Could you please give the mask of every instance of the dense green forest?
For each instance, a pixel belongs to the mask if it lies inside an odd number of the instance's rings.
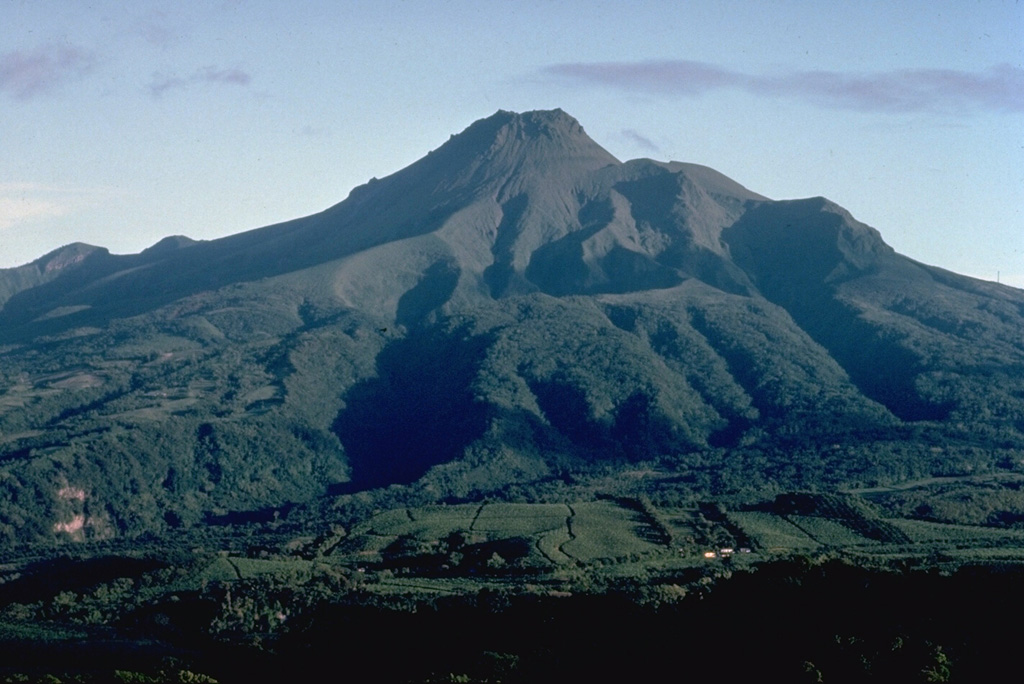
[[[873,486],[927,476],[964,475],[1018,470],[1024,438],[1011,414],[1023,403],[1013,382],[991,380],[983,387],[949,376],[945,420],[902,420],[858,391],[844,371],[801,337],[791,320],[771,318],[767,304],[677,298],[655,306],[563,300],[540,295],[506,300],[500,308],[443,317],[411,329],[395,329],[351,312],[324,311],[283,294],[258,304],[239,293],[239,307],[200,308],[167,322],[168,311],[38,346],[9,348],[0,358],[5,390],[0,398],[3,477],[0,481],[0,532],[8,543],[60,543],[61,539],[161,533],[236,513],[251,513],[399,485],[371,496],[441,500],[502,496],[537,497],[554,482],[585,481],[640,467],[662,475],[661,497],[758,495],[786,489]],[[79,517],[83,524],[70,534],[63,525]],[[1008,372],[1016,361],[1009,357],[999,366]]]

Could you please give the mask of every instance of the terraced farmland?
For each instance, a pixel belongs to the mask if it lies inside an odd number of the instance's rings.
[[[572,505],[574,514],[568,522],[570,540],[563,545],[562,550],[566,555],[584,562],[607,559],[611,560],[659,553],[664,550],[664,546],[649,540],[657,534],[636,512],[612,501],[601,500]]]
[[[477,577],[500,576],[502,572],[559,572],[565,568],[604,568],[612,574],[645,565],[658,568],[683,567],[706,563],[705,552],[749,546],[754,553],[743,562],[758,562],[768,557],[824,551],[876,558],[919,557],[939,553],[953,554],[957,559],[990,558],[997,548],[1004,559],[1024,559],[1024,530],[949,524],[880,516],[871,504],[854,495],[799,494],[783,494],[773,502],[764,502],[733,511],[706,506],[655,508],[648,502],[609,498],[569,503],[522,503],[492,502],[397,509],[381,513],[354,527],[329,555],[332,562],[403,569],[403,573],[427,577],[477,573]]]
[[[892,524],[906,534],[913,543],[944,542],[956,544],[973,543],[988,545],[995,543],[1024,547],[1024,530],[990,528],[977,526],[946,524],[917,520],[891,520]]]
[[[564,504],[533,504],[495,503],[483,506],[472,526],[472,531],[512,536],[517,535],[532,535],[564,529],[572,513],[571,507]]]
[[[774,514],[761,512],[734,512],[729,514],[729,519],[746,533],[756,545],[759,550],[770,552],[804,551],[816,549],[821,545],[802,529],[783,517]]]
[[[361,554],[364,558],[376,553],[387,554],[390,547],[404,539],[408,542],[419,542],[424,553],[451,550],[451,540],[458,538],[459,543],[478,546],[504,540],[526,540],[544,562],[555,566],[567,563],[635,559],[647,555],[666,552],[669,548],[658,540],[659,532],[636,510],[612,499],[569,504],[488,503],[391,510],[380,514],[353,529],[351,535],[339,548],[339,554]]]
[[[856,546],[868,544],[878,544],[878,540],[861,535],[850,528],[844,521],[821,517],[793,515],[787,517],[787,520],[799,528],[816,541],[825,546],[838,547]]]

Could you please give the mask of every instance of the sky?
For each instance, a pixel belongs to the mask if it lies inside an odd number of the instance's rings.
[[[1024,289],[1024,4],[1014,0],[756,1],[445,0],[147,2],[0,0],[0,269],[27,263],[62,245],[81,241],[122,253],[136,253],[171,234],[210,239],[318,212],[344,199],[352,188],[405,167],[472,123],[501,109],[520,111],[560,107],[578,119],[592,138],[621,160],[643,157],[706,164],[773,200],[825,195],[874,228],[899,252],[924,263]]]

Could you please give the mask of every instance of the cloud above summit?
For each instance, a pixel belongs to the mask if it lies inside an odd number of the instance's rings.
[[[981,110],[1011,112],[1024,112],[1024,70],[1005,63],[979,71],[944,69],[900,69],[870,72],[852,72],[819,70],[782,72],[770,74],[748,73],[705,62],[680,60],[626,62],[574,62],[549,65],[544,72],[584,86],[604,86],[626,91],[685,97],[696,97],[718,90],[734,89],[762,97],[798,99],[827,108],[886,113],[924,112],[959,113]]]
[[[51,90],[61,83],[81,77],[91,71],[96,61],[95,57],[90,51],[74,46],[57,46],[51,45],[36,48],[32,50],[17,50],[0,54],[0,93],[6,92],[18,99],[26,100]]]
[[[170,75],[158,73],[154,74],[148,88],[153,97],[158,97],[171,90],[179,89],[198,84],[232,85],[237,86],[248,86],[252,78],[248,72],[238,68],[231,68],[223,69],[213,66],[207,66],[187,76]]]

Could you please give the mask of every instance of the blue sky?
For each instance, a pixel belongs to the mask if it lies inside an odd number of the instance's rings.
[[[638,157],[706,163],[761,194],[780,199],[825,195],[877,229],[892,246],[915,260],[1024,288],[1024,4],[1012,1],[772,2],[429,1],[323,2],[60,2],[0,0],[0,268],[25,263],[65,243],[80,241],[134,253],[173,233],[208,239],[317,212],[345,198],[353,187],[412,163],[476,120],[501,109],[524,110],[560,107],[579,119],[592,137],[622,160]]]

